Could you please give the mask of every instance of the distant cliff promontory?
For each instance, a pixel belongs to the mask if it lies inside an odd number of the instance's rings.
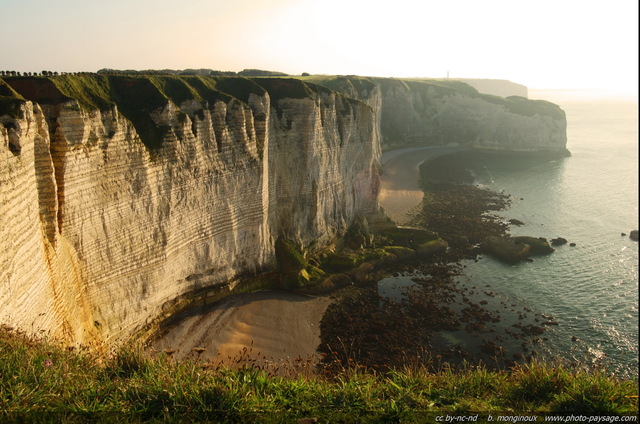
[[[455,144],[485,149],[566,154],[565,113],[554,104],[517,97],[503,98],[482,94],[460,82],[434,82],[352,77],[260,78],[198,76],[85,74],[41,77],[9,77],[0,80],[0,323],[32,332],[43,330],[70,342],[122,342],[160,315],[180,296],[275,269],[275,241],[283,237],[312,252],[341,237],[356,217],[378,213],[378,161],[382,148],[430,144]]]
[[[482,93],[503,97],[518,96],[528,98],[528,88],[524,85],[515,83],[507,80],[487,79],[481,79],[464,78],[455,80],[466,83]]]
[[[492,151],[540,153],[555,156],[565,156],[569,154],[566,148],[566,115],[558,105],[542,100],[532,100],[519,96],[501,97],[482,93],[464,82],[453,80],[430,80],[422,79],[408,80],[356,77],[320,77],[312,76],[310,80],[366,102],[375,110],[379,121],[382,149],[387,150],[403,147],[429,145],[457,145]],[[496,88],[505,86],[500,82],[496,82]]]

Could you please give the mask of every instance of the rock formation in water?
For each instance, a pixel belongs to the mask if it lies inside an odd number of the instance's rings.
[[[464,85],[462,91],[446,86],[396,80],[349,79],[337,80],[346,96],[316,84],[282,78],[203,77],[94,75],[0,78],[0,323],[35,333],[42,330],[71,343],[123,342],[161,314],[180,296],[275,268],[275,243],[281,237],[311,251],[324,247],[344,233],[355,217],[377,213],[379,180],[377,167],[382,137],[387,147],[411,144],[460,144],[488,148],[526,150],[564,149],[564,113],[546,102],[531,115],[529,100],[486,98]]]

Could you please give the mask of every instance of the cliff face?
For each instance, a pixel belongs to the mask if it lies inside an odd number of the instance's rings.
[[[280,80],[281,88],[265,83],[266,89],[248,80],[238,80],[227,96],[217,93],[219,100],[207,101],[196,90],[176,104],[178,95],[160,82],[141,79],[98,81],[114,92],[122,85],[130,85],[128,92],[139,95],[139,85],[160,99],[150,111],[135,107],[136,98],[128,98],[124,89],[115,105],[92,108],[69,97],[47,79],[7,81],[26,98],[12,114],[4,114],[0,128],[1,197],[0,256],[0,322],[32,331],[43,329],[66,340],[78,342],[117,341],[125,339],[162,311],[162,305],[182,294],[274,266],[274,240],[281,234],[305,246],[315,243],[321,245],[342,232],[355,216],[377,210],[376,135],[372,110],[364,104],[322,89],[315,92],[299,81]],[[269,89],[278,96],[282,91],[294,93],[295,98],[271,98]]]
[[[377,166],[381,148],[455,143],[476,148],[562,153],[566,142],[564,113],[555,105],[518,98],[504,99],[483,95],[463,84],[455,86],[388,79],[344,78],[316,81],[347,95],[317,85],[283,78],[137,77],[89,75],[46,78],[0,78],[0,323],[36,333],[42,330],[69,342],[121,342],[135,333],[182,295],[275,268],[275,240],[283,236],[309,250],[323,247],[345,231],[356,216],[377,213],[379,181]]]
[[[467,84],[457,81],[404,80],[354,77],[316,78],[315,82],[325,85],[377,107],[380,129],[382,149],[389,150],[396,148],[429,145],[457,145],[480,149],[516,152],[532,152],[562,156],[567,155],[566,144],[566,115],[559,106],[542,100],[532,100],[517,96],[504,98],[481,93]]]
[[[551,103],[516,97],[505,99],[484,95],[472,95],[444,90],[415,83],[410,86],[402,84],[390,84],[383,90],[382,115],[381,125],[384,136],[384,146],[389,148],[400,145],[432,144],[437,145],[457,144],[474,148],[523,152],[546,152],[563,154],[566,150],[566,119],[563,111]]]

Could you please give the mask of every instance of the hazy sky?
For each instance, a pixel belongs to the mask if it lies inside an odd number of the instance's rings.
[[[126,69],[201,68],[236,71],[248,68],[275,70],[292,74],[313,73],[408,77],[462,77],[506,79],[535,88],[604,88],[638,92],[638,0],[442,0],[438,1],[384,0],[363,1],[347,0],[171,0],[0,0],[0,69],[22,71],[96,71],[102,68]]]

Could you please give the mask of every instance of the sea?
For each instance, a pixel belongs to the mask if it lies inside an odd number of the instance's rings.
[[[490,285],[495,291],[554,319],[557,323],[545,332],[547,356],[581,363],[595,364],[618,376],[629,378],[638,378],[638,276],[638,242],[630,240],[629,233],[638,229],[638,98],[620,96],[600,91],[555,90],[530,90],[529,98],[546,100],[560,105],[567,115],[567,147],[571,153],[570,157],[552,160],[530,159],[497,159],[475,163],[470,166],[478,185],[513,196],[509,209],[496,213],[504,218],[521,220],[525,225],[511,227],[510,234],[544,237],[550,240],[561,236],[570,243],[556,248],[555,253],[513,266],[506,265],[488,257],[465,263],[465,277],[476,285]]]

